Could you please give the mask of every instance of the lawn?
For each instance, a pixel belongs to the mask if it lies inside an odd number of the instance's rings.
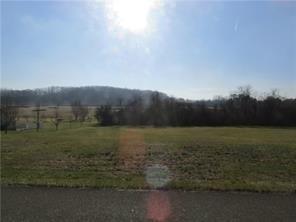
[[[43,129],[38,133],[34,131],[10,132],[6,135],[2,134],[1,147],[1,174],[2,184],[16,184],[81,187],[149,189],[150,188],[199,190],[233,190],[256,191],[281,191],[296,192],[296,128],[268,128],[256,127],[252,128],[226,127],[159,128],[104,127],[84,126],[74,128],[65,127],[57,131],[50,129]]]

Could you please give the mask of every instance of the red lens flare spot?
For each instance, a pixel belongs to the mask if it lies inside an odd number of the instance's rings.
[[[166,192],[160,191],[152,191],[149,195],[147,202],[147,219],[150,220],[160,222],[168,221],[169,218],[171,213],[171,208],[169,198]]]

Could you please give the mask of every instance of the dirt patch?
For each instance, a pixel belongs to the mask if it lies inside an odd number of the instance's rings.
[[[118,153],[119,157],[119,163],[120,167],[125,168],[123,169],[136,170],[143,169],[145,165],[146,146],[144,142],[144,138],[142,134],[137,130],[129,129],[125,129],[120,132],[120,137]]]

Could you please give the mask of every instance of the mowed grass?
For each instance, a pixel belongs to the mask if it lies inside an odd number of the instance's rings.
[[[277,191],[296,192],[296,128],[272,128],[206,127],[180,128],[157,128],[103,127],[85,126],[73,128],[66,128],[56,131],[49,129],[43,129],[38,133],[34,131],[10,132],[6,135],[2,134],[1,149],[2,184],[18,184],[81,187],[149,189],[153,188],[147,181],[147,167],[155,165],[168,167],[169,173],[169,182],[160,188],[169,189],[210,190]]]

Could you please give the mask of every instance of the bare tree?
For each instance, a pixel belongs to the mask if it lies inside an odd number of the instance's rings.
[[[252,96],[251,95],[253,91],[252,86],[250,85],[245,85],[247,86],[242,86],[238,87],[237,92],[238,95],[248,96]]]
[[[159,126],[164,125],[165,121],[164,111],[163,106],[163,101],[159,92],[155,92],[151,95],[150,100],[150,105],[148,109],[149,114],[151,123],[155,126]]]
[[[270,94],[268,96],[278,99],[281,99],[280,93],[279,89],[275,88],[273,89],[271,89]]]
[[[78,100],[74,101],[72,104],[71,102],[71,107],[72,113],[74,117],[74,120],[77,121],[79,117],[81,102]]]
[[[59,107],[58,105],[54,107],[51,107],[55,109],[54,114],[54,118],[53,116],[52,122],[55,126],[55,127],[57,131],[60,124],[63,120],[64,119],[60,118],[59,111]]]
[[[83,121],[84,123],[88,115],[89,111],[88,107],[87,106],[83,106],[81,105],[79,109],[79,119],[82,126]]]
[[[102,126],[106,126],[113,125],[114,123],[114,116],[112,111],[112,107],[109,105],[105,105],[97,108],[95,113],[95,117]]]
[[[89,111],[87,106],[83,106],[79,100],[76,101],[74,101],[71,105],[72,111],[73,117],[74,115],[74,120],[77,121],[79,120],[81,124],[85,121],[88,115]]]

